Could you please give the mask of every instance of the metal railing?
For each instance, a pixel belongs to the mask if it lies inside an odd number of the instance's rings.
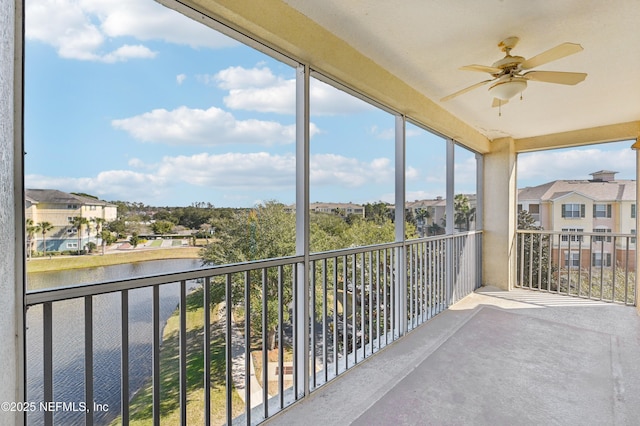
[[[517,287],[550,292],[635,306],[636,240],[635,234],[542,231],[534,230],[517,230]]]
[[[143,410],[157,425],[169,406],[177,423],[257,424],[343,373],[480,286],[480,232],[467,233],[312,254],[308,256],[297,256],[205,268],[186,272],[27,292],[26,301],[29,331],[36,334],[27,340],[27,354],[37,350],[37,361],[27,362],[28,389],[41,389],[40,400],[54,403],[55,409],[29,413],[28,424],[109,424],[117,415],[121,424],[128,424]],[[118,365],[110,368],[119,376],[113,392],[119,393],[118,402],[102,413],[97,395],[103,395],[103,341],[112,341],[118,356]],[[80,383],[73,383],[76,392],[75,401],[84,401],[83,410],[59,410],[55,404],[72,402],[65,392],[65,377],[74,367],[81,372]],[[138,338],[133,331],[139,327],[140,305],[150,305],[148,352],[138,351]],[[132,385],[134,374],[148,367],[150,379],[139,385]],[[162,305],[178,303],[170,319],[164,315]],[[70,332],[80,336],[74,347],[61,337]],[[106,323],[115,325],[105,338],[102,329]],[[295,322],[305,317],[309,320],[307,330]],[[105,308],[102,298],[109,298],[113,304]],[[77,320],[65,322],[72,310]],[[309,296],[305,303],[299,303],[301,293]],[[149,295],[146,299],[138,297],[141,291]],[[27,401],[36,397],[27,391]],[[165,301],[165,294],[175,298]]]

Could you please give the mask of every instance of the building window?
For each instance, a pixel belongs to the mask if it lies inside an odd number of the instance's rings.
[[[635,244],[636,243],[636,239],[637,238],[633,237],[630,239],[631,244]],[[631,229],[631,234],[635,235],[636,234],[636,230],[635,229]]]
[[[585,204],[577,204],[573,203],[571,204],[562,204],[562,218],[585,218]]]
[[[612,258],[611,257],[611,253],[604,253],[596,252],[592,254],[592,266],[599,267],[610,267]],[[604,257],[604,265],[603,262],[603,255]]]
[[[585,230],[582,228],[562,228],[562,232],[565,233],[571,233],[582,232]],[[581,242],[583,241],[583,237],[582,235],[578,235],[572,234],[571,236],[570,234],[570,239],[573,242]],[[561,237],[562,241],[566,242],[569,241],[569,239],[569,235],[563,234]]]
[[[602,236],[594,236],[593,239],[594,242],[604,242],[606,239],[606,242],[611,242],[611,236],[606,236],[608,237]],[[605,228],[598,228],[593,230],[594,232],[599,233],[611,233],[611,229]]]
[[[593,209],[593,217],[596,218],[611,218],[612,216],[612,209],[611,204],[594,204]]]
[[[565,251],[564,259],[565,263],[565,267],[580,267],[580,253],[576,251],[571,251],[570,253],[566,252]]]
[[[74,226],[74,228],[71,228],[67,229],[67,233],[70,234],[74,234],[78,231],[77,230]]]
[[[67,219],[68,223],[72,223],[74,220],[74,218],[72,217],[67,217]]]
[[[78,243],[76,242],[67,242],[66,245],[67,248],[70,249],[77,249],[78,247]]]
[[[631,218],[636,218],[636,204],[632,204],[631,207]]]
[[[77,209],[78,207],[78,205],[74,204],[68,204],[67,207],[67,209]]]
[[[90,208],[89,209],[94,211],[98,208],[96,207],[98,206],[92,205],[88,207]]]

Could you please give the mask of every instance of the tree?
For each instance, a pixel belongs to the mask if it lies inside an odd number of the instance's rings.
[[[415,211],[416,226],[420,229],[420,233],[423,237],[424,235],[429,236],[429,229],[427,226],[427,222],[430,217],[431,219],[431,214],[427,208],[416,208]],[[426,229],[426,233],[423,231]]]
[[[154,234],[159,235],[171,233],[175,225],[173,222],[164,220],[156,220],[151,226],[151,228],[154,233]]]
[[[272,200],[247,211],[238,211],[217,233],[218,241],[205,247],[201,254],[204,264],[225,264],[295,255],[295,215],[286,212],[284,205]],[[267,335],[262,337],[267,340],[269,350],[274,348],[279,307],[278,300],[278,268],[270,268],[267,272]],[[257,336],[261,334],[262,301],[262,278],[259,270],[250,276],[250,296],[252,333]],[[238,274],[234,274],[232,297],[234,303],[244,302],[244,278]],[[224,301],[223,286],[213,286],[215,301]],[[288,305],[291,300],[291,286],[283,286],[283,304]],[[284,313],[287,322],[289,313],[286,309]],[[290,270],[285,272],[289,277],[292,271]]]
[[[78,241],[77,248],[77,253],[81,255],[82,249],[82,227],[89,224],[89,223],[88,219],[81,216],[75,216],[72,220],[72,224],[76,229]]]
[[[31,218],[27,218],[25,222],[26,227],[25,227],[27,238],[27,258],[32,257],[33,247],[33,241],[35,236],[38,231],[39,233],[39,227],[35,224]]]
[[[519,260],[517,263],[517,279],[520,280],[521,275],[526,282],[521,282],[520,286],[535,287],[540,282],[541,287],[551,291],[550,284],[548,281],[549,272],[553,273],[557,270],[557,266],[551,266],[551,271],[549,271],[550,241],[551,236],[540,234],[532,234],[524,233],[518,235],[517,247],[518,257],[522,256],[523,263]],[[535,221],[528,211],[523,210],[518,213],[518,230],[541,230],[544,228],[535,225]],[[524,266],[524,270],[520,269]],[[531,279],[529,283],[529,276]]]
[[[140,242],[140,239],[137,232],[133,232],[133,233],[129,239],[129,243],[133,246],[134,250]]]
[[[40,222],[37,226],[40,233],[41,232],[43,236],[43,256],[46,256],[46,233],[51,230],[52,230],[54,226],[50,222],[46,221],[42,221],[44,222]]]
[[[463,194],[457,194],[454,198],[454,223],[457,229],[466,231],[470,230],[470,224],[471,220],[475,217],[475,208],[471,207],[469,200],[467,196]]]
[[[96,243],[100,237],[102,230],[103,227],[106,221],[105,219],[97,217],[96,217],[91,220],[96,224]]]
[[[105,253],[105,245],[110,245],[116,241],[117,239],[110,231],[106,230],[102,230],[100,235],[102,243],[102,255],[106,254]]]

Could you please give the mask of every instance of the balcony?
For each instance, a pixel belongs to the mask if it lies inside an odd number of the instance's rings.
[[[481,231],[322,253],[214,267],[172,274],[27,292],[27,400],[52,404],[71,404],[78,401],[93,401],[99,405],[69,409],[72,405],[36,410],[26,416],[28,424],[108,424],[116,419],[124,424],[138,420],[172,423],[254,424],[262,422],[297,401],[303,400],[382,350],[435,317],[476,289],[480,281],[480,261]],[[178,301],[175,317],[164,324],[161,314],[166,294],[174,292]],[[146,312],[152,313],[145,344],[135,330],[140,327]],[[149,376],[143,385],[133,386],[137,371],[149,371]],[[147,402],[138,403],[132,394],[148,394]],[[177,324],[175,334],[162,330],[172,322]],[[104,350],[105,334],[111,343],[109,351]],[[104,298],[112,299],[107,309]],[[112,366],[114,352],[118,362]],[[144,290],[149,297],[139,297]]]
[[[340,425],[437,424],[476,425],[539,424],[592,425],[635,424],[640,416],[640,371],[638,367],[640,320],[632,307],[543,292],[518,289],[508,292],[484,286],[460,301],[422,327],[415,330],[342,378],[327,385],[269,422],[274,425],[307,424]]]

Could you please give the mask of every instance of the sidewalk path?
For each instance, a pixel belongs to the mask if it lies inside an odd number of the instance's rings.
[[[245,359],[246,354],[244,342],[244,336],[232,316],[232,376],[235,387],[241,399],[246,403],[245,374]],[[251,408],[255,408],[263,403],[263,389],[256,377],[254,365],[252,357],[250,357],[250,386],[251,394],[250,396]],[[225,303],[221,302],[219,311],[219,320],[224,323],[226,314],[225,309]]]

